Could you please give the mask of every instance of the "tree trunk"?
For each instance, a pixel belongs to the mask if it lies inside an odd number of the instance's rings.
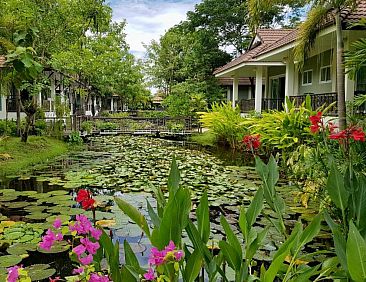
[[[342,25],[340,15],[340,11],[338,10],[335,15],[336,27],[337,49],[337,63],[336,61],[337,67],[337,95],[338,99],[337,103],[338,109],[339,129],[342,130],[346,128],[346,116],[345,93],[345,72],[343,58],[344,49],[343,44],[343,40]]]
[[[25,143],[26,143],[28,138],[30,125],[31,125],[33,118],[34,115],[28,115],[27,114],[26,119],[25,127],[21,135],[21,141]]]
[[[21,134],[21,118],[20,114],[21,110],[21,103],[20,98],[21,100],[20,90],[16,89],[16,109],[17,125],[17,135],[20,136]]]

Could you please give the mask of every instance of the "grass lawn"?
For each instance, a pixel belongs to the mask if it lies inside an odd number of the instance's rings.
[[[59,140],[47,137],[33,136],[29,136],[27,144],[20,141],[20,137],[6,137],[4,138],[0,137],[0,175],[11,174],[16,173],[33,165],[46,162],[57,156],[67,152],[68,148],[67,144]]]

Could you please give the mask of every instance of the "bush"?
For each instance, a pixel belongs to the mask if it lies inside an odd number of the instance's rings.
[[[184,122],[179,122],[172,120],[174,121],[168,121],[166,124],[166,125],[168,129],[169,130],[173,132],[180,132],[184,130],[185,126]]]
[[[75,131],[71,132],[71,133],[68,138],[68,143],[75,145],[79,145],[83,144],[83,139],[81,137],[79,132]]]
[[[0,120],[0,135],[4,135],[15,136],[17,135],[17,130],[16,121],[11,120],[5,121],[7,120]]]
[[[243,118],[241,117],[239,108],[232,109],[231,103],[226,103],[214,103],[210,112],[200,113],[200,120],[204,127],[208,128],[216,137],[218,142],[228,143],[233,149],[239,146],[239,143],[242,137],[246,132],[245,128],[243,126]]]
[[[35,134],[39,136],[46,135],[47,129],[47,124],[45,120],[36,120],[34,124],[34,128]]]
[[[113,130],[118,129],[118,124],[117,124],[113,122],[109,122],[97,121],[95,124],[96,128],[99,130]]]
[[[81,131],[86,131],[87,133],[91,133],[94,127],[94,122],[90,121],[86,121],[82,122],[80,127]]]

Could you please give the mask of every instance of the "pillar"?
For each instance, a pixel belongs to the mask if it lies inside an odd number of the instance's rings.
[[[262,105],[262,97],[263,93],[262,93],[263,75],[263,67],[261,66],[257,66],[256,71],[256,75],[255,94],[255,111],[259,113],[261,113]]]
[[[235,108],[236,106],[236,102],[238,99],[238,94],[239,86],[238,88],[239,82],[239,81],[238,77],[234,77],[233,80],[233,88],[232,103],[232,107]]]
[[[285,99],[288,97],[293,96],[294,92],[294,88],[295,72],[295,66],[293,60],[289,59],[286,63],[285,80]],[[286,111],[288,111],[286,101],[285,104]]]
[[[114,107],[114,101],[112,96],[111,98],[111,103],[110,107],[111,105],[110,111],[113,112],[113,107],[114,109],[113,105]]]

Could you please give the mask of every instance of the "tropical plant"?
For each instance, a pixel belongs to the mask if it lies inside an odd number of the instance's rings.
[[[214,103],[209,111],[200,113],[200,121],[204,127],[208,128],[216,137],[218,142],[222,142],[227,144],[234,148],[238,147],[242,137],[247,130],[243,126],[243,119],[240,115],[240,111],[237,106],[234,110],[230,103],[223,103]]]

